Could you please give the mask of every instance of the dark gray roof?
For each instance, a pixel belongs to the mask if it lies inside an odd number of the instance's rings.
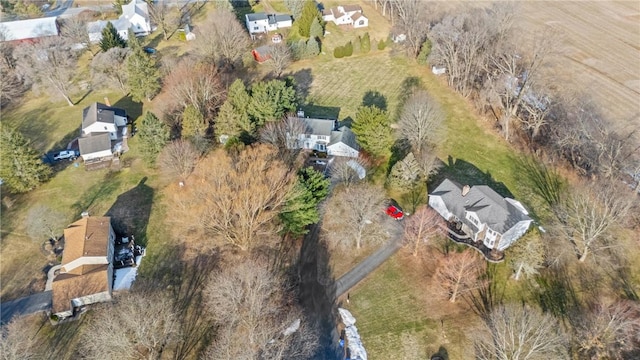
[[[356,136],[351,130],[351,129],[346,126],[343,126],[337,130],[339,131],[333,131],[331,135],[331,140],[328,146],[341,142],[350,147],[356,150],[359,150],[359,146],[356,140]]]
[[[114,108],[98,102],[94,102],[83,110],[82,130],[96,122],[111,123],[115,123],[114,115],[126,117],[126,111],[122,109]]]
[[[308,118],[301,118],[301,119],[309,130],[311,134],[316,135],[331,136],[335,126],[335,120],[322,119]]]
[[[104,134],[93,135],[79,138],[79,149],[81,155],[85,155],[106,150],[111,150],[111,141],[108,133],[102,133]]]
[[[267,20],[268,18],[266,13],[260,12],[262,13],[252,13],[246,14],[246,18],[249,22],[250,21]]]
[[[276,21],[280,22],[281,21],[292,21],[292,16],[287,14],[276,14],[275,17]]]
[[[476,228],[471,222],[466,219],[466,213],[467,211],[476,213],[481,222],[487,224],[492,229],[500,233],[503,233],[519,222],[525,220],[532,220],[512,204],[489,187],[485,185],[480,185],[472,186],[466,195],[462,197],[462,191],[463,187],[459,184],[446,178],[432,193],[432,195],[440,196],[446,205],[448,210],[455,215],[466,224],[475,229]]]

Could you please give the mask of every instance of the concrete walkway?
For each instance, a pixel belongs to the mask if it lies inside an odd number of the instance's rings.
[[[55,277],[55,271],[59,270],[61,267],[61,265],[56,265],[49,269],[49,270],[47,274],[47,279],[45,287],[45,291],[49,291],[52,290],[52,284]]]

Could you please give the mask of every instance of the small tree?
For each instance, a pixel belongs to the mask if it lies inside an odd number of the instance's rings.
[[[508,249],[508,255],[509,263],[514,272],[514,278],[517,282],[523,273],[528,276],[532,276],[538,273],[538,269],[543,266],[545,250],[541,237],[537,234],[533,234],[520,239],[514,245]]]
[[[168,178],[183,181],[192,173],[197,163],[201,153],[194,147],[190,141],[180,139],[171,142],[168,146],[166,146],[160,155],[159,160],[160,169]]]
[[[113,47],[105,52],[101,52],[95,56],[91,62],[92,77],[92,81],[96,88],[105,87],[117,88],[125,95],[128,91],[127,85],[128,81],[127,63],[126,59],[130,52],[129,49],[117,47]]]
[[[268,61],[268,63],[273,70],[276,77],[279,78],[287,67],[291,64],[291,60],[292,56],[291,51],[288,45],[284,43],[280,43],[271,46],[269,54],[270,54],[270,58]]]
[[[386,43],[382,38],[378,43],[377,47],[379,51],[380,50],[384,50],[386,47]]]
[[[188,105],[183,112],[182,117],[182,129],[181,134],[183,138],[191,138],[199,136],[204,136],[206,132],[207,126],[203,117],[202,113],[196,109],[193,105]]]
[[[265,81],[254,84],[251,90],[251,100],[248,105],[247,110],[253,121],[257,126],[261,126],[268,121],[276,121],[282,119],[285,114],[296,110],[297,106],[297,100],[295,90],[293,86],[285,81],[279,80],[272,80],[270,81]]]
[[[117,47],[123,48],[127,45],[126,41],[122,38],[110,20],[102,31],[102,38],[100,41],[99,45],[102,51],[105,52],[112,48]]]
[[[154,58],[145,53],[132,31],[129,31],[129,45],[131,49],[131,53],[127,58],[127,68],[128,78],[127,82],[131,97],[135,101],[141,101],[145,99],[150,100],[157,94],[160,89],[160,74]]]
[[[427,38],[423,43],[421,47],[420,52],[417,57],[417,62],[420,64],[425,65],[429,62],[427,60],[429,55],[431,51],[431,41]]]
[[[334,52],[333,53],[335,58],[341,58],[345,56],[344,53],[344,48],[341,46],[336,46],[338,47],[334,48]]]
[[[217,136],[224,136],[231,138],[240,136],[243,132],[247,134],[254,134],[256,127],[249,117],[248,108],[251,98],[242,80],[237,78],[230,86],[228,92],[226,100],[220,109],[216,121],[215,128]]]
[[[316,17],[314,17],[310,27],[310,32],[309,37],[311,38],[318,39],[322,39],[324,35],[324,30],[321,24],[319,19]]]
[[[9,130],[4,125],[0,131],[0,173],[0,178],[4,181],[4,185],[12,192],[19,193],[27,192],[35,188],[48,179],[51,173],[51,169],[42,162],[37,152],[30,146],[30,142],[16,131]]]
[[[469,292],[478,287],[480,283],[479,277],[483,273],[486,266],[486,262],[472,250],[468,250],[461,253],[451,253],[446,256],[436,273],[436,278],[440,287],[451,303],[455,302],[459,296]]]
[[[387,184],[394,188],[405,191],[412,189],[422,177],[422,170],[419,164],[414,157],[413,153],[409,153],[405,158],[397,162],[392,167],[387,180]]]
[[[138,134],[140,141],[140,147],[141,151],[148,163],[154,164],[157,156],[164,148],[170,137],[169,127],[151,112],[147,112],[143,118]]]
[[[369,33],[368,32],[364,34],[360,41],[361,45],[360,48],[362,53],[368,53],[371,49],[371,45]]]
[[[31,317],[24,316],[20,317],[14,317],[8,324],[4,325],[0,329],[0,359],[10,359],[33,360],[42,358],[44,354],[37,354],[37,337],[34,335],[38,332],[29,324]]]
[[[353,52],[353,45],[351,41],[349,41],[344,47],[344,56],[347,57],[352,56]]]
[[[321,50],[320,47],[319,41],[314,38],[309,38],[306,43],[306,50],[305,52],[307,57],[311,57],[319,55]]]
[[[442,229],[443,223],[443,219],[436,211],[429,207],[425,206],[421,206],[415,213],[406,220],[405,225],[404,239],[405,243],[410,249],[413,256],[417,256],[419,253],[421,248],[429,244],[432,239],[437,236],[444,235]]]
[[[33,240],[38,242],[46,238],[52,242],[56,241],[66,225],[66,219],[60,212],[56,211],[45,205],[37,205],[29,209],[27,216],[27,233]]]

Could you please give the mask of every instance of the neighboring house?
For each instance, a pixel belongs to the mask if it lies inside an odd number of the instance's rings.
[[[279,29],[291,27],[293,21],[291,15],[285,14],[276,14],[254,13],[245,14],[246,26],[251,36],[258,33],[266,33],[270,31],[274,31]]]
[[[336,130],[337,120],[308,118],[304,118],[304,114],[301,110],[297,116],[304,124],[306,128],[304,134],[300,134],[297,140],[291,144],[292,147],[325,152],[330,156],[335,156],[358,157],[359,153],[359,148],[356,141],[355,135],[348,127],[343,126]]]
[[[108,133],[111,140],[117,140],[122,138],[124,129],[126,128],[128,121],[125,110],[111,107],[101,103],[95,102],[94,103],[84,109],[83,108],[82,127],[81,136],[88,136],[93,134]]]
[[[439,213],[445,220],[459,228],[477,242],[482,242],[487,248],[504,251],[526,232],[533,220],[528,215],[527,211],[520,202],[510,198],[504,198],[486,185],[462,186],[446,178],[429,196],[429,205]]]
[[[59,35],[59,25],[57,21],[57,17],[43,17],[45,18],[40,18],[24,20],[20,20],[0,23],[0,41],[15,42],[34,40],[39,38]]]
[[[136,36],[144,36],[150,34],[152,31],[149,14],[148,4],[143,0],[133,0],[127,4],[122,5],[122,13],[118,19],[111,22],[117,30],[119,34],[123,39],[127,39],[129,30],[132,28]],[[109,21],[104,20],[88,23],[87,28],[90,42],[94,43],[99,42],[102,38],[102,31],[106,26]]]
[[[271,58],[270,51],[270,46],[268,45],[263,45],[252,50],[252,54],[254,58],[258,63],[262,63],[270,59]]]
[[[64,248],[60,272],[55,278],[52,284],[53,297],[52,306],[52,313],[62,319],[77,315],[85,305],[112,300],[113,270],[113,259],[115,240],[116,235],[111,226],[110,217],[92,217],[83,215],[83,218],[71,224],[64,231]]]
[[[109,160],[113,158],[112,143],[108,133],[103,133],[79,138],[78,141],[80,154],[85,163],[94,161]]]
[[[323,10],[322,13],[322,17],[324,21],[328,22],[330,21],[337,25],[351,25],[355,28],[368,27],[368,18],[363,13],[362,8],[358,5],[345,5]]]

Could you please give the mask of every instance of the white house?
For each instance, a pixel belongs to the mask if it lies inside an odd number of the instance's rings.
[[[152,31],[149,14],[148,4],[143,0],[133,0],[127,4],[122,5],[122,13],[117,20],[111,21],[121,37],[127,39],[129,30],[132,28],[136,36],[144,36],[150,34]],[[94,43],[100,41],[102,37],[102,31],[106,26],[109,21],[103,20],[101,21],[91,22],[87,24],[87,28],[90,42]]]
[[[532,221],[523,205],[514,199],[502,197],[487,185],[462,186],[446,178],[429,196],[429,206],[436,210],[445,220],[456,225],[476,242],[481,241],[487,248],[503,251],[510,246],[527,231]]]
[[[97,217],[83,216],[83,218],[71,224],[64,231],[65,245],[60,272],[55,278],[52,284],[53,297],[52,302],[52,313],[62,319],[73,316],[85,305],[112,300],[113,262],[115,239],[115,233],[112,228],[109,217]]]
[[[113,157],[112,144],[109,134],[106,133],[98,134],[78,138],[80,155],[85,162],[104,160],[109,160]]]
[[[303,133],[298,135],[297,141],[292,142],[290,146],[310,150],[325,152],[330,156],[359,157],[359,147],[356,141],[355,134],[346,126],[336,129],[337,120],[325,119],[305,118],[304,114],[301,110],[296,117],[302,121],[306,129]]]
[[[57,17],[46,17],[42,18],[37,18],[33,19],[4,22],[0,23],[0,31],[4,37],[0,41],[17,41],[30,40],[38,38],[59,35],[59,28],[57,20]]]
[[[362,8],[358,5],[345,5],[323,10],[322,13],[322,17],[324,21],[328,22],[330,21],[337,25],[351,25],[355,28],[368,27],[368,18],[363,13]]]
[[[254,13],[245,14],[246,26],[249,32],[252,36],[258,33],[266,33],[270,31],[273,31],[284,28],[290,28],[293,21],[291,15],[285,14],[276,14]]]
[[[81,136],[88,136],[93,134],[108,133],[111,140],[117,140],[122,138],[123,132],[128,122],[126,111],[122,109],[111,107],[101,103],[94,102],[94,103],[84,109],[83,110],[83,114],[81,132]]]
[[[351,129],[345,126],[343,126],[336,131],[332,131],[330,143],[327,146],[327,154],[331,156],[353,157],[357,158],[359,155],[359,145],[357,144],[355,134],[351,130]]]

